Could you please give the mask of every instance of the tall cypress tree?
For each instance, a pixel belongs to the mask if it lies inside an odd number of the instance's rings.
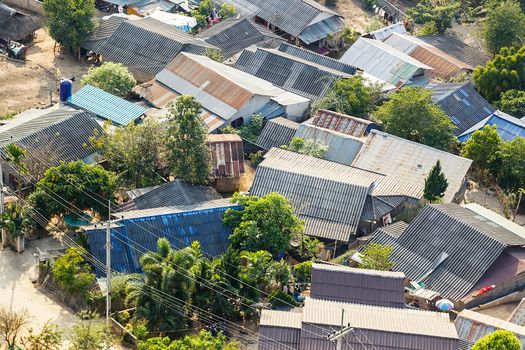
[[[430,172],[425,180],[424,194],[424,198],[431,202],[439,202],[444,195],[446,190],[448,187],[448,182],[442,170],[439,159],[435,165]]]

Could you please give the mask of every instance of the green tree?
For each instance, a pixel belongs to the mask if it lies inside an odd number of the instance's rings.
[[[525,138],[519,137],[509,142],[505,142],[501,144],[498,154],[501,162],[498,168],[498,182],[500,186],[512,192],[516,192],[520,188],[525,187]]]
[[[251,304],[259,301],[261,296],[261,291],[269,282],[268,270],[272,264],[272,256],[268,251],[262,250],[253,252],[247,251],[241,252],[241,258],[245,261],[245,265],[241,269],[240,278],[243,283],[239,292],[242,297],[246,299],[245,304]],[[254,310],[244,307],[244,311],[248,314],[252,313]]]
[[[305,261],[294,266],[294,270],[293,274],[297,283],[310,283],[311,279],[312,270],[313,262],[311,261]]]
[[[54,281],[58,284],[60,288],[69,293],[75,295],[86,296],[90,286],[96,282],[96,277],[85,260],[79,252],[80,248],[68,248],[65,254],[56,259],[53,265],[52,270]]]
[[[24,161],[27,156],[27,150],[14,143],[11,143],[6,148],[6,153],[5,158],[8,163],[14,168],[17,174],[17,192],[19,196],[22,196],[22,175],[27,173],[27,168]]]
[[[243,194],[235,193],[232,198],[232,203],[238,203],[243,209],[228,209],[225,214],[224,218],[224,222],[235,229],[230,237],[230,240],[233,247],[239,249],[252,251],[263,250],[267,250],[274,255],[284,252],[288,247],[291,238],[303,232],[304,228],[303,222],[295,216],[291,203],[281,195],[277,193],[271,193],[259,198],[255,196],[247,196]]]
[[[491,53],[496,54],[504,47],[513,47],[522,45],[525,40],[525,15],[522,11],[518,2],[514,0],[507,0],[498,3],[496,6],[489,8],[487,17],[483,29],[483,36],[487,48]]]
[[[341,113],[358,117],[362,117],[371,112],[381,93],[381,86],[370,86],[366,84],[364,78],[359,75],[355,75],[349,78],[337,80],[332,85],[326,96],[316,103],[314,109],[326,109]],[[322,84],[323,82],[318,82]]]
[[[193,97],[189,96],[182,96],[169,106],[170,110],[168,117],[170,118],[170,124],[168,130],[168,147],[170,151],[169,157],[175,176],[193,184],[203,184],[207,183],[210,172],[210,153],[207,141],[208,130],[206,124],[200,117],[202,105]]]
[[[284,259],[279,261],[273,261],[268,268],[267,272],[267,276],[270,286],[274,289],[282,289],[283,286],[287,285],[291,282],[293,277],[290,266]]]
[[[474,166],[486,174],[488,173],[495,174],[496,163],[498,159],[498,151],[503,141],[497,131],[496,125],[492,126],[486,125],[483,129],[475,131],[469,139],[465,143],[462,148],[461,154],[465,157],[473,160]]]
[[[209,331],[201,330],[199,334],[186,336],[180,340],[172,340],[167,337],[162,338],[158,337],[151,338],[145,341],[139,342],[138,349],[141,350],[203,350],[207,349],[222,350],[239,350],[239,344],[235,342],[228,342],[225,336],[221,333],[214,337]]]
[[[291,141],[289,146],[284,145],[280,147],[284,149],[289,149],[296,152],[318,158],[324,158],[328,150],[328,145],[321,142],[319,142],[314,139],[310,139],[306,140],[302,138],[298,137],[293,137]]]
[[[409,8],[407,11],[408,16],[412,18],[416,24],[425,24],[432,22],[437,30],[438,33],[443,33],[448,28],[452,27],[452,22],[456,15],[461,3],[457,1],[445,1],[437,2],[430,0],[422,0],[417,3],[416,6]]]
[[[263,126],[263,122],[264,118],[258,114],[253,114],[249,122],[249,123],[243,125],[237,128],[231,126],[227,126],[222,129],[223,133],[228,134],[238,134],[241,138],[249,141],[255,143],[258,137],[262,130]]]
[[[133,187],[137,188],[153,186],[162,183],[162,179],[168,177],[169,173],[167,158],[166,139],[166,133],[163,127],[158,123],[151,121],[147,121],[138,125],[132,124],[125,127],[119,128],[111,132],[108,130],[101,136],[96,135],[91,138],[91,142],[106,161],[109,169],[117,174],[117,179],[120,184],[126,187]]]
[[[522,349],[520,342],[514,333],[510,331],[504,330],[498,330],[485,336],[480,339],[473,345],[472,350],[518,350]]]
[[[13,239],[24,234],[24,229],[28,228],[29,223],[26,217],[23,216],[22,206],[16,202],[12,202],[7,204],[6,209],[4,213],[0,214],[0,227],[6,230],[11,238]]]
[[[359,267],[365,269],[380,270],[387,271],[391,269],[394,264],[390,261],[390,257],[393,250],[391,246],[382,245],[374,243],[367,245],[367,246],[362,253],[361,261]]]
[[[94,319],[84,320],[80,321],[74,325],[69,339],[70,343],[68,350],[103,350],[107,349],[111,346],[112,340],[110,332],[105,323],[96,317]]]
[[[67,49],[78,49],[85,41],[94,28],[94,23],[93,19],[96,11],[93,0],[44,0],[43,4],[43,8],[47,26],[50,34],[53,39]]]
[[[83,76],[81,80],[81,84],[84,85],[88,84],[94,86],[114,95],[124,97],[129,94],[137,82],[133,76],[125,66],[119,63],[107,62],[98,67],[93,67],[89,69],[88,73]]]
[[[504,112],[516,117],[520,118],[525,117],[525,91],[521,90],[511,89],[513,90],[508,90],[501,94],[500,100],[496,104],[497,107]]]
[[[105,217],[107,216],[107,200],[112,200],[115,187],[115,177],[113,173],[106,170],[98,165],[88,165],[79,160],[75,162],[63,163],[55,167],[49,168],[42,179],[36,184],[36,190],[30,197],[33,204],[39,209],[51,216],[56,215],[63,215],[71,213],[78,213],[78,210],[91,210]],[[58,198],[63,198],[62,202],[47,199],[46,193],[51,193]]]
[[[498,54],[484,66],[478,66],[474,71],[473,75],[477,90],[490,102],[497,101],[502,93],[508,90],[525,90],[525,45],[519,49],[511,48],[502,48]]]
[[[382,123],[386,132],[390,133],[403,138],[443,150],[449,150],[456,139],[453,132],[454,126],[448,117],[431,98],[432,93],[425,89],[419,88],[407,87],[398,91],[374,113],[374,117]]]
[[[59,330],[58,326],[53,324],[48,320],[43,326],[40,332],[36,333],[32,328],[28,330],[28,335],[22,338],[22,344],[24,350],[58,350],[62,349],[62,335],[63,331]]]
[[[431,202],[439,202],[444,195],[448,186],[448,182],[445,175],[442,171],[441,165],[439,159],[431,170],[425,180],[424,192],[423,194],[424,198]]]
[[[237,11],[236,11],[234,6],[224,2],[221,6],[218,13],[221,19],[223,20],[234,17],[237,15]]]

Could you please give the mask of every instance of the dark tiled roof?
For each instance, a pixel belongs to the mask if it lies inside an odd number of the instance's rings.
[[[268,120],[263,129],[261,133],[258,137],[256,144],[265,149],[268,150],[273,147],[279,147],[283,145],[288,145],[294,136],[299,126],[299,124],[295,122],[288,119],[281,117]]]
[[[221,50],[224,57],[228,58],[248,47],[254,45],[261,47],[272,48],[278,47],[284,40],[264,26],[246,18],[239,19],[230,19],[216,24],[196,36],[203,39],[208,43],[217,47]]]
[[[428,84],[426,88],[430,90],[433,94],[432,98],[450,118],[457,127],[454,131],[457,136],[464,132],[484,119],[495,111],[494,107],[486,100],[474,89],[473,84],[468,83],[452,83],[448,84],[444,83],[441,84],[437,83]]]
[[[25,14],[21,12],[0,3],[0,39],[18,41],[23,39],[34,33],[34,32],[42,27],[44,23],[42,17],[35,14]]]
[[[405,308],[404,287],[404,281],[405,277],[403,273],[396,272],[369,270],[324,264],[314,264],[312,271],[312,279],[310,295],[313,298],[345,302],[372,305]]]
[[[144,18],[139,20],[127,21],[122,22],[114,32],[103,44],[99,45],[97,53],[102,55],[105,61],[112,61],[121,63],[130,68],[152,76],[161,71],[181,51],[200,54],[204,53],[208,48],[217,48],[186,33],[174,27],[151,18]]]
[[[520,246],[525,244],[525,238],[518,235],[470,210],[454,204],[443,204],[441,205],[427,205],[408,227],[397,237],[381,230],[375,232],[374,239],[370,242],[391,245],[394,249],[390,259],[395,263],[393,270],[405,273],[410,280],[423,282],[426,288],[438,292],[445,298],[459,300],[470,291],[506,248],[512,246]],[[439,264],[441,257],[445,259]]]
[[[321,55],[306,49],[293,45],[286,43],[282,43],[278,49],[280,51],[307,61],[329,68],[346,73],[352,75],[356,73],[356,68],[352,66],[326,56]]]
[[[490,58],[491,57],[482,51],[468,45],[453,35],[441,34],[426,35],[418,38],[434,46],[448,54],[476,68],[479,65],[485,65]]]
[[[117,29],[122,22],[128,19],[125,17],[116,16],[112,16],[107,19],[99,21],[97,26],[86,41],[82,46],[84,49],[92,51],[97,52],[100,48],[113,34]]]
[[[174,206],[182,206],[194,204],[222,198],[214,188],[205,186],[192,185],[181,180],[177,179],[158,187],[142,195],[137,197],[132,200],[117,207],[116,211],[123,211],[138,210],[154,208]]]
[[[251,50],[244,50],[237,61],[235,67],[246,72],[268,81],[284,89],[310,99],[317,100],[323,97],[328,91],[334,80],[337,79],[350,76],[349,74],[329,68],[324,66],[289,54],[278,50],[264,49]]]

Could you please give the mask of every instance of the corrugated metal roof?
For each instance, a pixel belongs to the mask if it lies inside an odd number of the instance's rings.
[[[311,289],[309,294],[312,298],[336,301],[381,306],[405,308],[404,285],[405,274],[398,272],[368,270],[328,264],[317,264],[313,264]]]
[[[352,66],[343,63],[335,59],[325,56],[319,54],[309,50],[293,45],[286,43],[282,43],[278,48],[278,50],[307,61],[338,71],[346,73],[352,75],[356,73],[356,68]]]
[[[278,50],[266,49],[257,48],[255,52],[252,50],[244,50],[235,64],[236,68],[253,75],[268,81],[284,89],[310,99],[315,100],[322,98],[328,91],[333,81],[340,78],[349,77],[349,74],[306,60]]]
[[[378,126],[372,121],[363,119],[323,109],[319,109],[311,120],[311,124],[317,126],[342,133],[359,138],[367,135],[370,130],[370,126]]]
[[[110,38],[117,29],[122,22],[128,20],[128,17],[116,16],[110,16],[107,20],[102,19],[97,23],[97,27],[93,30],[88,39],[82,44],[82,48],[95,52],[98,52],[101,46],[105,43],[108,38]]]
[[[331,35],[342,32],[346,26],[346,24],[342,17],[334,16],[330,16],[327,18],[321,15],[324,19],[319,21],[313,20],[299,35],[299,39],[307,45],[311,44],[326,38]]]
[[[161,22],[149,17],[138,20],[128,21],[122,22],[109,38],[101,45],[97,49],[97,53],[102,55],[105,60],[121,63],[130,68],[152,76],[161,71],[180,51],[198,53],[203,53],[210,48],[218,49],[217,48],[182,31],[170,25]]]
[[[245,173],[244,157],[243,142],[239,135],[231,134],[210,134],[207,139],[211,152],[211,172],[213,177],[218,178],[238,178]]]
[[[482,66],[486,64],[486,63],[491,57],[480,49],[477,49],[468,45],[449,32],[446,34],[435,34],[419,37],[423,41],[434,46],[459,60],[465,62],[473,67]]]
[[[146,111],[146,109],[138,105],[106,92],[91,85],[87,84],[67,100],[67,103],[71,105],[88,111],[104,119],[111,121],[112,123],[125,126],[139,119]]]
[[[438,160],[440,161],[442,169],[446,177],[449,185],[442,201],[451,203],[464,184],[464,180],[472,162],[471,160],[448,153],[428,146],[407,140],[376,130],[372,130],[365,144],[357,156],[352,165],[360,168],[385,174],[400,179],[424,186],[425,179]]]
[[[285,328],[294,328],[301,329],[302,313],[300,312],[279,311],[273,310],[262,310],[259,325],[262,326],[277,326]]]
[[[513,222],[491,210],[484,207],[476,203],[469,203],[462,206],[484,217],[518,236],[525,239],[525,227]]]
[[[406,33],[406,29],[403,22],[400,22],[393,24],[371,32],[368,34],[374,39],[378,40],[383,41],[387,38],[393,33],[399,33],[403,34]]]
[[[193,185],[185,182],[179,179],[173,181],[152,189],[134,198],[130,201],[121,205],[116,208],[116,212],[147,209],[154,208],[174,206],[184,206],[213,200],[222,198],[214,188],[205,186]]]
[[[520,326],[525,326],[525,298],[523,298],[515,309],[509,317],[508,321],[512,323],[516,324]]]
[[[426,72],[433,69],[426,65],[396,49],[378,40],[370,39],[361,37],[350,47],[340,59],[341,62],[354,66],[362,70],[371,75],[397,86],[410,80],[415,76],[422,75]]]
[[[273,147],[279,147],[283,145],[288,145],[294,136],[299,126],[299,124],[295,122],[288,119],[282,117],[278,117],[267,121],[261,133],[258,137],[256,144],[265,149],[268,150]]]
[[[434,69],[426,73],[431,77],[439,77],[447,80],[461,72],[472,71],[473,67],[451,56],[431,45],[413,36],[407,34],[393,33],[383,42],[423,63],[433,68]]]
[[[204,39],[206,42],[219,48],[226,59],[238,53],[244,49],[253,45],[261,47],[276,48],[285,40],[280,37],[264,26],[256,23],[250,19],[241,17],[229,19],[218,23],[198,34],[197,37]]]
[[[525,137],[525,121],[505,113],[498,110],[493,113],[461,134],[458,138],[461,142],[467,141],[475,131],[482,129],[486,125],[496,125],[498,133],[504,141],[511,141],[517,137]]]
[[[375,232],[376,235],[380,232],[387,234],[395,238],[397,238],[402,235],[408,226],[407,222],[402,221],[398,221],[387,226],[378,228]]]
[[[427,205],[399,237],[384,232],[384,228],[374,233],[374,239],[370,242],[389,245],[393,247],[391,259],[394,263],[393,270],[404,272],[410,280],[423,282],[426,288],[439,293],[445,298],[449,298],[456,301],[466,296],[506,248],[510,246],[520,246],[525,244],[525,239],[500,226],[475,212],[454,204],[444,204],[440,205]],[[435,267],[443,253],[449,254],[445,260]]]
[[[440,107],[449,117],[456,126],[453,133],[460,135],[470,128],[478,123],[490,115],[495,111],[494,107],[476,91],[471,83],[467,82],[465,83],[454,83],[450,84],[442,83],[431,83],[426,86],[432,93],[432,100],[437,103]]]

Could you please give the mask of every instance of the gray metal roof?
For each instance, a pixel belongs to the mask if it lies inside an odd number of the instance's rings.
[[[337,265],[323,264],[313,264],[312,275],[312,280],[310,294],[312,298],[371,305],[405,308],[404,285],[405,274],[398,272],[368,270]]]
[[[149,17],[138,20],[128,21],[123,21],[108,39],[102,44],[97,46],[97,53],[102,55],[106,61],[112,61],[121,63],[128,67],[152,76],[160,72],[180,51],[202,54],[209,48],[217,48],[182,31],[172,26]]]
[[[247,18],[233,18],[218,23],[198,34],[197,37],[205,40],[206,42],[219,48],[226,59],[248,47],[255,45],[260,47],[275,48],[285,40],[274,33],[264,26],[256,23],[252,20]]]
[[[278,50],[257,48],[255,52],[252,50],[244,50],[238,59],[235,65],[236,68],[268,81],[284,89],[313,100],[317,100],[323,97],[328,91],[334,80],[350,76],[349,74],[306,60]]]
[[[456,126],[454,133],[459,136],[464,132],[478,123],[493,113],[496,109],[476,91],[473,85],[468,82],[466,83],[431,83],[425,87],[432,92],[432,100],[437,103],[440,107],[449,117]]]
[[[426,288],[439,293],[445,298],[459,300],[467,295],[485,273],[507,247],[525,245],[525,239],[513,233],[505,228],[470,210],[454,204],[444,204],[440,205],[427,205],[408,227],[397,237],[386,232],[382,229],[375,232],[372,242],[389,245],[394,248],[390,259],[394,262],[393,270],[404,272],[409,279],[416,281],[422,280]]]
[[[190,205],[222,198],[214,188],[205,186],[193,185],[185,182],[179,179],[172,181],[147,192],[118,207],[115,211],[125,211],[146,209],[164,207]]]
[[[356,73],[356,67],[349,65],[332,58],[318,54],[312,51],[293,45],[286,43],[282,43],[277,49],[288,54],[319,65],[352,75]]]
[[[395,238],[398,238],[405,231],[408,226],[407,222],[402,221],[398,221],[387,226],[378,228],[375,232],[376,235],[380,232],[391,236]]]
[[[108,38],[110,38],[117,29],[122,22],[127,20],[127,17],[115,16],[110,16],[108,19],[104,20],[103,19],[98,22],[96,27],[90,35],[88,39],[82,44],[82,48],[95,52],[98,52],[101,46],[105,43]]]
[[[431,34],[433,35],[422,36],[418,38],[434,46],[452,56],[474,67],[481,65],[485,65],[488,60],[490,60],[490,56],[481,50],[473,47],[466,44],[455,36],[451,34]]]
[[[354,161],[352,165],[364,169],[377,172],[417,184],[423,187],[425,179],[438,160],[440,160],[441,165],[448,182],[448,188],[443,199],[444,203],[452,202],[464,184],[464,180],[472,162],[471,160],[418,143],[414,142],[383,132],[376,130],[372,130],[367,139],[365,144],[361,149]]]
[[[273,147],[279,147],[283,145],[288,145],[294,136],[300,124],[282,117],[278,117],[273,119],[268,120],[263,129],[260,135],[258,136],[256,144],[265,149],[268,150]]]
[[[250,191],[252,195],[262,196],[272,192],[279,192],[292,202],[299,217],[305,221],[305,234],[334,240],[347,241],[351,234],[355,233],[363,212],[368,194],[372,193],[376,196],[402,196],[421,199],[421,188],[408,183],[379,174],[363,170],[281,149],[273,148],[266,154],[264,161],[258,166],[255,178]]]

